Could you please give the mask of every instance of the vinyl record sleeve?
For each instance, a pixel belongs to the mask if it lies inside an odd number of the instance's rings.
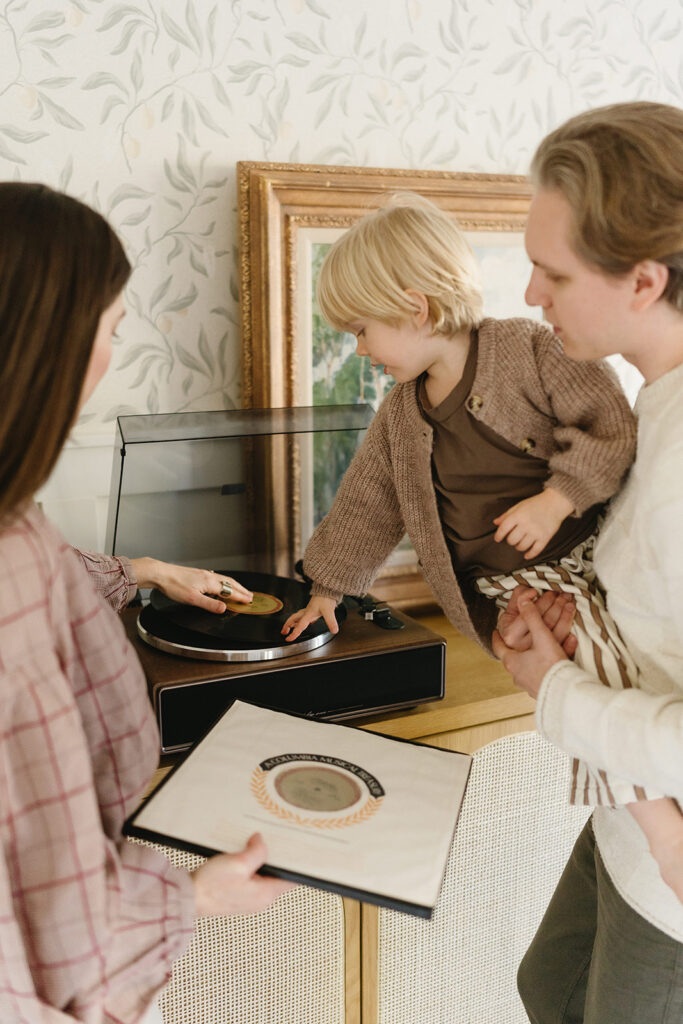
[[[338,724],[315,721],[236,700],[125,822],[124,834],[207,855],[241,850],[252,832],[262,832],[268,851],[268,862],[260,871],[429,919],[437,901],[472,762],[471,756]]]

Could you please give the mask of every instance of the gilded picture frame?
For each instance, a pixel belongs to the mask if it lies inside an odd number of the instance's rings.
[[[266,408],[312,404],[311,329],[313,290],[311,253],[317,238],[329,242],[359,218],[384,203],[390,194],[401,190],[419,193],[454,215],[482,263],[486,313],[497,316],[538,315],[525,308],[523,297],[525,278],[528,272],[523,246],[523,231],[532,194],[531,184],[523,176],[319,165],[302,165],[245,161],[238,163],[240,302],[242,353],[242,402],[245,407]],[[301,465],[285,451],[267,490],[284,498],[274,510],[272,548],[294,550],[301,537]],[[416,559],[407,554],[388,565],[373,587],[373,594],[398,606],[413,611],[434,601],[421,576]],[[486,283],[493,289],[486,299]]]

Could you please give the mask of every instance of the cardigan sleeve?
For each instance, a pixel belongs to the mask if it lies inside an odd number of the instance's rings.
[[[96,591],[116,612],[120,612],[135,598],[137,590],[137,581],[130,559],[124,556],[109,556],[73,548],[85,568]]]
[[[549,399],[555,424],[553,430],[554,450],[548,461],[549,473],[545,485],[557,489],[574,504],[574,515],[580,515],[593,505],[607,500],[617,491],[635,455],[636,439],[636,421],[614,371],[603,361],[574,361],[565,356],[553,335],[545,327],[535,333],[534,346],[541,383]]]
[[[388,417],[392,391],[375,415],[361,446],[344,476],[332,508],[313,533],[304,554],[304,571],[314,581],[311,593],[340,601],[344,594],[358,595],[366,592],[386,559],[404,535],[405,529],[394,484],[389,438]]]

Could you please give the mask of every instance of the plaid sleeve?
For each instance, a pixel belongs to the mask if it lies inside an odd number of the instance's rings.
[[[92,1024],[134,1024],[167,979],[172,965],[191,935],[195,904],[191,879],[151,848],[134,846],[121,836],[122,822],[135,806],[158,760],[158,735],[141,667],[116,614],[96,595],[81,560],[34,506],[0,533],[0,899],[0,1023],[49,1024],[78,1020]]]
[[[0,830],[3,852],[0,868],[0,1020],[21,1023],[70,1020],[134,1022],[167,979],[173,962],[189,940],[193,928],[194,898],[190,878],[153,850],[109,837],[103,828],[86,737],[70,685],[56,664],[46,665],[38,682],[28,666],[4,678],[5,700],[0,748]]]
[[[120,612],[135,598],[137,590],[137,581],[130,560],[124,556],[108,556],[75,548],[73,549],[85,568],[96,591],[116,612]]]

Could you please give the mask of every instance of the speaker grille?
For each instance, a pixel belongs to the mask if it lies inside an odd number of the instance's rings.
[[[283,894],[267,911],[252,915],[202,918],[197,921],[194,938],[183,956],[176,962],[170,982],[159,1002],[165,1024],[344,1024],[344,916],[342,899],[334,895],[303,886]],[[186,852],[155,846],[177,866],[190,870],[202,863],[202,858]]]
[[[500,739],[477,751],[438,906],[430,923],[386,910],[379,910],[378,1024],[529,1024],[516,990],[516,969],[539,924],[575,840],[591,811],[568,805],[569,759],[532,731]]]

